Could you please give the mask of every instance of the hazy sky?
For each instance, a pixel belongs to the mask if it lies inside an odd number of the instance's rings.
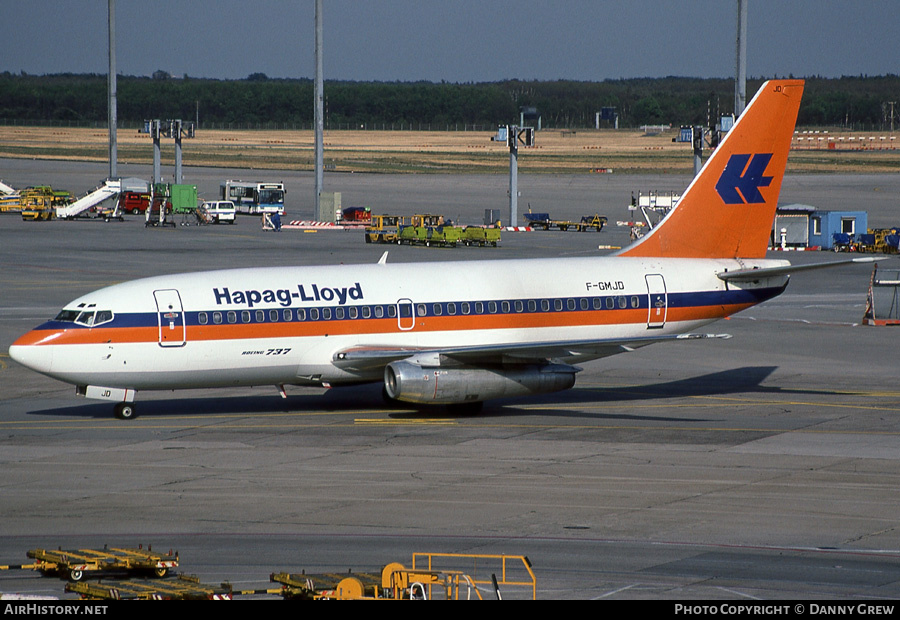
[[[664,76],[733,77],[735,62],[736,0],[324,0],[324,77],[345,80],[482,82],[507,79],[574,80]],[[259,71],[271,77],[314,77],[314,0],[118,0],[116,6],[118,74],[147,76],[159,69],[177,76],[240,78]],[[895,0],[749,0],[747,73],[750,77],[871,75],[900,74],[900,3]],[[0,43],[0,71],[31,73],[107,73],[107,0],[0,0],[0,23],[5,24]]]

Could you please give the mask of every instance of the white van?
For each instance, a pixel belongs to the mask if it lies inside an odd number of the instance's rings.
[[[205,210],[209,217],[211,222],[216,223],[221,223],[226,222],[231,224],[235,224],[235,215],[236,211],[235,206],[232,201],[212,201],[210,202],[204,202],[200,209]]]

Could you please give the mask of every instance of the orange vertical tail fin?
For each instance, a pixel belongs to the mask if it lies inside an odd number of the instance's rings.
[[[803,80],[773,80],[765,83],[688,188],[675,208],[655,227],[636,243],[620,252],[619,256],[715,258],[761,258],[765,256],[795,126],[804,84]]]

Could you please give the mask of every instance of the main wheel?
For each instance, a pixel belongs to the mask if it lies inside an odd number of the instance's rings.
[[[119,419],[125,420],[132,419],[136,417],[135,406],[131,403],[120,403],[115,406],[114,411],[115,417]]]

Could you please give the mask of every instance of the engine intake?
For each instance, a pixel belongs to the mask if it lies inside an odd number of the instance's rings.
[[[479,402],[490,399],[557,392],[571,388],[575,382],[575,374],[581,369],[563,364],[536,364],[450,367],[424,366],[409,361],[396,361],[385,366],[384,381],[387,394],[392,398],[400,401],[423,404],[453,404]]]

